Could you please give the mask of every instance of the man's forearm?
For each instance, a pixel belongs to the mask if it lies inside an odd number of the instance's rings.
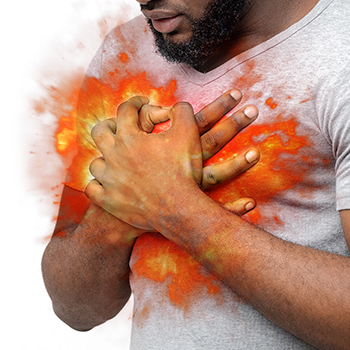
[[[49,244],[43,256],[42,267],[45,284],[53,303],[53,307],[58,317],[74,329],[81,330],[87,330],[115,316],[122,308],[130,297],[129,274],[129,259],[134,241],[134,232],[125,232],[125,227],[118,220],[95,205],[91,205],[81,223],[73,230],[56,234]]]
[[[179,202],[187,204],[173,208],[174,200],[168,215],[164,215],[157,223],[153,223],[162,234],[184,248],[194,257],[215,274],[237,294],[279,326],[317,347],[321,349],[348,349],[350,342],[350,263],[348,258],[328,253],[286,242],[248,223],[226,210],[199,191],[191,191],[191,197]]]

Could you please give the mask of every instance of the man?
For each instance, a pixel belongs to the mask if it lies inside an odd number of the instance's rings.
[[[300,2],[281,0],[240,1],[218,0],[145,0],[139,2],[161,55],[155,53],[152,45],[153,37],[142,18],[138,18],[112,32],[95,58],[82,91],[79,152],[71,169],[55,234],[43,258],[44,277],[57,315],[74,328],[86,330],[114,316],[130,296],[128,263],[132,271],[130,279],[135,297],[132,349],[346,349],[350,348],[350,265],[348,244],[350,237],[350,183],[349,63],[348,36],[350,9],[345,0],[311,0]],[[210,158],[229,138],[219,136],[219,145],[207,145],[231,125],[226,121],[210,129],[215,120],[232,108],[241,97],[235,88],[243,90],[243,103],[256,104],[259,109],[259,118],[214,156]],[[199,186],[231,178],[236,174],[227,164],[234,165],[230,157],[240,151],[241,169],[249,168],[246,146],[257,145],[262,155],[261,162],[242,175],[204,192]],[[151,129],[142,126],[161,120],[146,97],[135,97],[115,109],[119,102],[137,94],[150,96],[153,104],[173,106],[167,113],[172,126],[158,135],[145,133]],[[90,168],[93,178],[86,188],[86,193],[93,203],[87,211],[88,201],[70,187],[81,191],[89,180],[81,175],[93,156],[86,125],[116,114],[117,118],[104,121],[93,129],[92,136],[103,157],[92,161]],[[235,113],[235,127],[230,137],[249,123],[246,118],[256,119],[257,112],[251,105]],[[188,101],[196,112],[225,91],[232,91],[196,114],[197,128],[191,106],[176,101]],[[250,196],[255,198],[259,206],[244,219],[239,216],[253,206]],[[68,213],[76,199],[82,211],[75,216]],[[244,210],[234,201],[244,196]],[[221,205],[230,202],[232,213]],[[207,167],[201,168],[201,161],[208,159]],[[252,163],[256,163],[258,155],[252,148],[254,155]]]

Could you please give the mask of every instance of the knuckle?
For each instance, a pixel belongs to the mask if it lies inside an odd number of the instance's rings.
[[[123,102],[118,106],[117,111],[116,118],[118,118],[120,114],[124,114],[127,110],[128,111],[131,105],[140,105],[140,108],[142,105],[141,98],[138,96],[134,96],[129,99]]]
[[[98,140],[103,139],[109,129],[113,131],[113,127],[112,124],[111,119],[106,119],[96,124],[91,130],[91,135],[94,141]]]
[[[191,104],[189,102],[183,101],[178,102],[176,104],[177,106],[181,106],[185,108],[192,108]]]
[[[229,118],[229,119],[231,126],[235,131],[236,132],[242,129],[244,126],[242,122],[243,121],[239,119],[235,113],[234,115]]]
[[[209,133],[206,134],[202,136],[202,148],[206,150],[207,151],[213,151],[217,148],[219,144],[217,138],[215,134],[209,132]]]
[[[85,194],[88,199],[92,200],[93,196],[93,194],[91,182],[85,187],[84,192]]]
[[[198,112],[195,116],[195,120],[198,127],[204,129],[210,126],[210,121],[205,112],[200,111],[202,112]]]
[[[93,127],[91,131],[91,135],[94,141],[101,136],[101,123],[96,124],[94,127]]]
[[[92,175],[94,175],[94,171],[97,160],[98,159],[94,159],[89,165],[89,170]]]
[[[242,161],[238,158],[240,157],[235,157],[232,161],[232,176],[236,176],[240,174],[244,171],[246,170],[244,165]]]
[[[180,109],[184,109],[191,112],[192,113],[193,113],[193,109],[191,104],[187,102],[183,101],[181,102],[177,102],[173,107],[173,108]]]
[[[149,111],[148,111],[140,115],[140,120],[139,118],[140,125],[143,131],[149,132],[153,130],[154,125],[152,121],[152,113]]]
[[[120,104],[119,105],[117,109],[117,115],[118,117],[118,112],[120,112],[122,110],[128,105],[129,101],[128,99],[127,101],[125,101]]]
[[[213,170],[213,168],[207,168],[204,174],[203,179],[204,177],[204,182],[206,186],[207,187],[214,186],[220,183],[220,181]]]
[[[85,188],[84,191],[85,196],[92,202],[98,205],[100,205],[102,202],[103,198],[101,195],[100,188],[99,190],[100,184],[96,181],[98,180],[92,179]]]
[[[228,112],[229,111],[235,106],[236,102],[232,97],[228,97],[230,98],[224,98],[221,102],[221,107],[224,112],[223,113],[223,114]]]

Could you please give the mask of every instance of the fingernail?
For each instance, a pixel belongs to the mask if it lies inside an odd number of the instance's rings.
[[[254,204],[251,202],[250,202],[246,204],[245,209],[247,211],[248,211],[254,208]]]
[[[231,96],[237,101],[241,99],[242,95],[241,91],[240,91],[236,89],[235,90],[231,90],[230,93]]]
[[[256,151],[252,150],[251,150],[246,153],[245,157],[248,163],[251,163],[257,160],[258,158],[258,154]]]
[[[256,107],[250,106],[248,106],[244,109],[244,113],[248,118],[252,119],[256,117],[257,117],[257,112],[258,112]]]

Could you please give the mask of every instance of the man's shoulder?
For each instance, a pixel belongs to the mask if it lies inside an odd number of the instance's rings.
[[[134,85],[136,81],[144,79],[152,80],[153,85],[160,86],[169,84],[169,79],[175,75],[176,65],[172,64],[159,54],[157,52],[153,34],[149,28],[147,21],[144,16],[138,16],[130,21],[116,27],[108,34],[90,66],[88,75],[96,78],[105,85],[107,85],[113,89],[120,88],[122,84],[128,82],[129,85]]]
[[[119,53],[124,53],[134,55],[141,49],[148,47],[150,52],[153,51],[153,41],[152,36],[148,29],[148,26],[146,20],[143,16],[138,16],[133,19],[112,29],[105,39],[103,45],[104,54],[107,56],[109,54],[114,56]]]

